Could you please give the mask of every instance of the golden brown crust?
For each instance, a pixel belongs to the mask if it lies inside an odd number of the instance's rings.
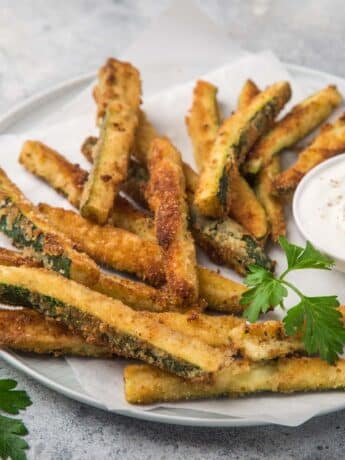
[[[274,156],[269,164],[263,167],[257,176],[256,185],[255,190],[258,198],[265,210],[270,224],[270,233],[273,241],[278,242],[279,236],[285,236],[287,231],[284,210],[284,205],[282,199],[274,194],[273,180],[280,174],[280,160],[279,156]]]
[[[87,181],[83,189],[80,206],[80,211],[83,216],[92,220],[102,225],[107,221],[112,210],[115,198],[119,191],[120,184],[124,181],[127,176],[128,165],[130,150],[133,144],[135,131],[138,121],[137,113],[138,107],[133,108],[124,104],[123,102],[110,102],[107,106],[106,113],[103,122],[100,136],[97,143],[93,149],[94,161],[92,169]]]
[[[254,147],[253,151],[244,167],[245,171],[254,174],[258,172],[262,167],[270,162],[272,157],[283,149],[290,147],[302,139],[309,133],[324,121],[341,102],[341,95],[335,86],[331,85],[307,98],[300,103],[293,107],[293,109],[279,121],[275,125],[267,135],[261,138],[259,142]]]
[[[30,352],[41,354],[50,354],[54,356],[63,356],[68,355],[83,356],[99,358],[104,358],[114,356],[105,345],[99,345],[86,342],[84,338],[78,334],[70,330],[61,323],[50,318],[47,318],[31,309],[25,308],[24,309],[6,310],[0,310],[0,347],[6,347],[17,351]]]
[[[223,217],[229,213],[232,197],[232,185],[229,176],[232,170],[243,163],[248,152],[257,140],[270,129],[277,115],[291,96],[291,89],[288,82],[277,82],[261,93],[246,107],[237,111],[225,120],[219,129],[216,139],[201,173],[195,196],[194,203],[200,214],[211,217]]]
[[[59,193],[66,197],[75,207],[79,207],[81,194],[85,183],[87,181],[88,173],[80,168],[79,164],[72,164],[57,152],[39,141],[30,141],[24,143],[20,154],[19,161],[26,169],[49,184]]]
[[[162,253],[159,247],[153,242],[147,241],[128,231],[108,225],[100,226],[89,221],[74,212],[60,208],[52,207],[46,204],[40,204],[39,209],[58,230],[64,233],[70,238],[77,243],[79,248],[99,263],[103,264],[113,269],[136,274],[138,277],[148,281],[155,286],[163,283],[164,279],[164,273]]]
[[[155,222],[156,236],[159,244],[163,249],[166,258],[165,263],[167,290],[172,299],[175,299],[178,305],[194,304],[198,298],[198,281],[196,271],[196,257],[194,243],[188,228],[188,206],[186,201],[185,182],[180,154],[166,138],[157,138],[152,142],[149,157],[149,164],[150,180],[148,190],[148,196],[150,207],[155,214]]]
[[[248,106],[251,101],[260,93],[260,90],[256,84],[250,79],[248,79],[244,84],[242,87],[240,94],[238,98],[238,109],[240,110]]]
[[[8,249],[4,248],[0,248],[0,265],[9,266],[19,266],[38,267],[42,264],[38,261],[29,257],[24,256],[22,253]]]
[[[274,181],[274,189],[279,194],[286,194],[290,193],[295,189],[302,178],[306,173],[319,164],[329,158],[345,151],[345,113],[334,123],[325,125],[321,128],[320,132],[311,144],[299,154],[297,161],[289,168],[277,176]]]
[[[126,399],[129,403],[138,404],[156,403],[162,401],[174,401],[222,397],[233,397],[267,391],[271,392],[286,393],[309,391],[315,391],[345,389],[345,359],[340,359],[333,366],[319,358],[301,357],[292,357],[290,358],[283,358],[273,361],[252,363],[248,361],[235,360],[230,367],[224,369],[215,375],[212,381],[206,382],[191,382],[161,371],[151,366],[143,365],[131,365],[126,367],[124,374]]]
[[[193,145],[194,157],[199,170],[202,168],[204,162],[207,158],[216,138],[219,126],[219,117],[217,99],[216,101],[217,88],[209,82],[200,80],[195,83],[193,94],[193,99],[192,106],[185,120],[191,140]]]
[[[95,146],[97,145],[98,139],[96,136],[88,136],[83,143],[81,147],[81,152],[87,160],[91,163],[93,163],[95,152]]]
[[[129,63],[118,60],[110,57],[103,66],[99,69],[98,76],[98,82],[93,91],[94,98],[97,105],[97,121],[98,125],[101,125],[107,108],[111,101],[120,101],[132,107],[139,107],[141,96],[141,88],[139,71]]]
[[[256,197],[255,193],[245,179],[241,175],[235,167],[231,172],[230,179],[232,183],[232,198],[229,215],[234,218],[234,220],[240,224],[260,242],[264,243],[269,231],[268,224],[265,211],[261,204]]]

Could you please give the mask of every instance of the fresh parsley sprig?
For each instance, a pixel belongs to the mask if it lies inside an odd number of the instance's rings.
[[[297,334],[301,335],[307,354],[319,354],[321,358],[333,364],[344,349],[345,341],[345,329],[343,325],[341,313],[337,309],[339,303],[336,296],[309,297],[305,295],[294,285],[286,280],[286,276],[294,270],[307,269],[314,269],[331,270],[334,264],[333,260],[322,254],[307,241],[305,248],[289,243],[285,237],[280,237],[279,242],[287,258],[287,268],[279,277],[275,277],[272,273],[256,265],[249,266],[249,272],[245,279],[245,284],[250,288],[241,296],[241,304],[247,306],[244,315],[250,322],[255,322],[261,313],[266,313],[269,309],[279,306],[284,309],[284,300],[288,295],[290,289],[300,298],[299,302],[288,311],[283,321],[286,334],[290,336]]]
[[[22,437],[29,433],[22,421],[23,420],[8,417],[0,414],[0,458],[5,460],[9,459],[16,460],[26,460],[25,450],[29,447],[27,443]],[[0,382],[0,410],[10,414],[17,415],[21,409],[22,410],[31,405],[31,401],[26,392],[24,391],[15,390],[17,383],[16,381],[9,379],[2,379]]]

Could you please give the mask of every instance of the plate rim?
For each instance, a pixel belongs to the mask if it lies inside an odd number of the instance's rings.
[[[99,401],[93,398],[85,392],[81,393],[67,386],[63,385],[40,373],[17,358],[13,352],[0,349],[0,356],[5,362],[21,372],[37,381],[46,387],[59,393],[69,398],[95,408],[120,415],[124,415],[133,418],[146,421],[176,425],[203,427],[220,427],[224,428],[258,426],[275,424],[280,425],[279,423],[269,422],[244,418],[238,418],[226,416],[217,418],[202,418],[174,415],[160,414],[149,411],[141,411],[136,408],[125,410],[109,410]],[[22,118],[28,110],[34,108],[43,102],[48,101],[55,97],[59,94],[92,81],[96,78],[96,71],[81,74],[50,87],[31,96],[24,101],[14,105],[11,109],[0,115],[0,135],[7,131],[8,127],[15,122],[15,119]],[[282,65],[293,73],[314,76],[325,79],[341,80],[345,85],[345,78],[323,71],[317,70],[300,65],[292,64],[282,61]],[[345,408],[345,400],[343,405],[334,410],[323,410],[312,418],[334,412]]]

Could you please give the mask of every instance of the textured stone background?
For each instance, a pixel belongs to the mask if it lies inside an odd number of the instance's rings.
[[[313,420],[298,428],[266,427],[234,429],[202,429],[159,425],[108,414],[79,404],[45,388],[2,363],[0,375],[14,377],[30,394],[35,404],[22,416],[30,430],[29,440],[31,447],[29,458],[37,460],[146,459],[216,459],[220,458],[243,459],[344,459],[345,439],[345,413],[341,412]],[[170,0],[92,0],[73,0],[57,2],[53,0],[0,0],[0,113],[8,110],[13,105],[41,90],[82,73],[96,69],[105,58],[122,50],[169,4]],[[282,60],[324,70],[340,75],[344,74],[345,36],[345,11],[343,0],[231,0],[204,0],[197,2],[209,15],[247,50],[272,49]]]

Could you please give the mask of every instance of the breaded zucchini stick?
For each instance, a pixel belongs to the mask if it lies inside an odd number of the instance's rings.
[[[72,205],[79,208],[81,194],[85,183],[88,177],[88,173],[80,168],[79,164],[72,164],[60,154],[39,141],[28,140],[23,144],[19,159],[19,161],[26,169],[52,186],[54,189],[67,198]]]
[[[230,218],[220,219],[214,219],[203,216],[196,211],[195,207],[190,204],[190,216],[193,235],[198,244],[215,263],[230,267],[240,274],[244,275],[250,265],[254,264],[259,265],[269,270],[273,270],[274,265],[253,236],[247,232],[238,224]]]
[[[196,255],[194,242],[188,228],[188,206],[186,196],[186,188],[182,165],[181,155],[167,138],[156,138],[151,144],[148,164],[150,175],[150,179],[148,187],[148,198],[151,209],[154,213],[156,235],[158,243],[162,248],[165,260],[166,288],[169,296],[178,305],[194,304],[197,300],[199,295],[198,279],[196,269]]]
[[[280,174],[280,160],[279,156],[274,156],[271,161],[272,162],[262,168],[257,176],[255,190],[258,198],[265,210],[270,224],[270,233],[273,241],[278,242],[279,236],[286,236],[286,222],[284,212],[284,207],[280,197],[276,196],[274,193],[273,181]]]
[[[217,87],[206,81],[198,80],[194,88],[192,106],[186,118],[186,123],[189,135],[192,141],[195,161],[199,170],[201,170],[216,139],[219,126],[219,115],[218,106],[216,98],[217,92]]]
[[[198,274],[202,281],[200,281],[200,296],[205,299],[208,304],[209,308],[220,311],[238,314],[243,312],[243,306],[239,304],[239,299],[244,289],[243,285],[223,277],[216,273],[198,266]],[[127,201],[118,196],[116,203],[116,210],[111,217],[110,222],[114,225],[132,232],[144,239],[156,242],[153,220],[141,211],[137,210]],[[35,174],[39,173],[40,177],[59,192],[55,181],[56,175],[50,173],[51,168],[54,169],[58,163],[58,154],[51,155],[52,150],[45,147],[43,157],[45,162],[47,163],[46,168],[40,168],[42,162],[35,162],[35,152],[32,156],[33,164],[29,164],[25,161],[24,165],[27,169]],[[74,175],[74,166],[65,159],[65,163],[68,167],[63,172],[63,179],[68,185],[69,193],[66,197],[69,201],[72,196],[80,197],[80,189]],[[187,182],[191,183],[194,177],[192,173],[187,178]],[[36,148],[39,143],[35,143]],[[236,245],[232,246],[236,249]]]
[[[293,108],[283,119],[276,123],[273,129],[261,139],[254,148],[248,160],[244,165],[244,169],[247,173],[256,174],[262,167],[270,162],[273,156],[282,150],[292,146],[302,139],[324,121],[341,102],[341,95],[335,86],[328,86],[304,100]]]
[[[253,99],[260,93],[260,89],[258,87],[252,80],[248,79],[244,84],[241,90],[240,94],[238,98],[238,109],[240,110],[248,106]]]
[[[147,158],[151,143],[153,139],[160,136],[155,128],[149,120],[146,114],[143,110],[139,110],[139,121],[137,131],[136,130],[135,143],[133,150],[134,155],[139,162],[145,165],[147,164]]]
[[[19,161],[27,170],[43,180],[47,183],[63,196],[74,206],[79,209],[81,196],[84,185],[88,177],[87,171],[83,170],[77,165],[72,164],[60,154],[39,141],[27,141],[23,146],[20,156]],[[138,213],[134,207],[126,199],[119,195],[115,201],[116,214],[113,213],[110,220],[114,225],[135,233],[149,240],[149,236],[142,213]],[[137,231],[132,230],[132,224]]]
[[[15,185],[9,179],[4,172],[0,169],[0,230],[11,239],[14,245],[25,250],[26,253],[41,262],[45,267],[55,271],[64,276],[124,302],[134,308],[144,310],[161,311],[170,307],[165,298],[158,290],[145,284],[130,280],[124,279],[116,275],[104,275],[94,261],[85,254],[77,251],[77,245],[51,225],[45,216],[41,214],[33,204],[29,202]]]
[[[74,244],[62,233],[58,232],[38,211],[33,204],[28,201],[14,183],[12,183],[3,170],[0,169],[0,231],[7,235],[16,246],[26,250],[27,254],[37,259],[47,267],[58,272],[63,275],[83,284],[92,285],[97,282],[99,275],[99,270],[96,264],[84,254],[80,253],[74,248]]]
[[[110,102],[107,107],[99,138],[95,147],[95,158],[92,170],[83,189],[80,206],[80,211],[83,216],[92,220],[100,224],[104,224],[108,219],[113,207],[115,198],[118,193],[120,185],[126,178],[130,151],[134,141],[135,132],[138,122],[137,107],[128,106],[121,102]]]
[[[29,306],[49,317],[59,320],[64,324],[82,334],[87,340],[106,345],[112,353],[131,358],[139,359],[186,378],[206,377],[220,369],[227,363],[227,352],[209,346],[193,337],[182,334],[172,330],[151,317],[128,307],[121,302],[102,295],[55,273],[44,269],[25,267],[8,267],[0,266],[0,301],[6,303],[17,305]]]
[[[287,82],[278,82],[259,94],[249,105],[226,119],[220,128],[215,142],[203,169],[195,195],[195,206],[202,215],[217,217],[227,215],[230,209],[232,184],[230,178],[230,174],[232,170],[243,163],[247,154],[258,138],[267,132],[273,124],[274,120],[291,96],[291,88]]]
[[[135,274],[140,278],[148,281],[154,285],[159,285],[163,283],[164,279],[164,271],[162,253],[156,243],[145,240],[130,232],[110,225],[100,226],[85,219],[75,212],[51,206],[41,203],[38,207],[39,211],[46,216],[51,224],[60,231],[64,233],[73,241],[77,243],[80,249],[91,257],[97,262],[114,269]]]
[[[140,76],[138,70],[129,63],[118,60],[110,57],[103,66],[99,69],[98,76],[98,81],[93,91],[93,96],[97,106],[97,123],[99,127],[101,127],[107,108],[110,102],[115,101],[121,102],[133,108],[138,108],[140,104],[141,92]]]
[[[39,267],[43,265],[38,261],[29,257],[24,256],[22,253],[9,249],[4,248],[0,248],[0,265],[9,266],[20,266]]]
[[[345,151],[345,113],[333,124],[327,124],[321,128],[320,132],[313,142],[304,150],[300,153],[296,162],[290,167],[275,178],[273,183],[275,191],[279,194],[287,194],[293,191],[305,174],[317,165],[329,158]]]
[[[332,366],[319,358],[301,357],[293,357],[291,358],[281,358],[275,361],[261,362],[235,361],[231,366],[220,371],[211,382],[192,382],[167,373],[148,365],[130,365],[126,367],[124,374],[126,399],[129,403],[138,404],[147,404],[159,402],[168,402],[184,400],[225,397],[233,397],[267,391],[277,393],[285,393],[345,389],[345,359],[340,359]]]
[[[229,216],[241,225],[260,242],[264,242],[269,232],[269,228],[266,215],[265,210],[257,198],[254,191],[250,186],[246,180],[242,177],[237,169],[234,169],[231,174],[230,179],[232,183],[232,197]]]
[[[215,142],[220,124],[218,106],[216,98],[217,88],[208,82],[202,81],[198,81],[194,89],[192,107],[186,119],[189,134],[193,143],[195,160],[200,171],[208,157]],[[238,172],[235,167],[230,178],[232,184],[233,196],[230,207],[230,216],[232,217],[259,240],[264,239],[268,231],[266,216],[264,210],[256,198],[255,194],[242,176]],[[195,194],[199,179],[198,175],[191,168],[186,166],[184,169],[188,190]]]
[[[259,265],[263,263],[266,268],[272,266],[257,240],[246,230],[229,218],[221,219],[209,219],[200,215],[193,204],[193,192],[197,175],[192,169],[185,167],[186,184],[190,215],[190,224],[193,235],[197,244],[202,247],[211,259],[219,263],[233,268],[241,274],[244,274],[249,264],[253,263],[253,256]],[[268,232],[267,222],[265,212],[256,198],[254,192],[240,175],[236,180],[237,184],[234,194],[237,200],[233,204],[233,209],[237,211],[237,216],[241,215],[253,232],[260,236],[263,242]],[[132,163],[131,171],[132,177],[127,183],[125,190],[133,199],[141,198],[141,204],[145,206],[145,191],[147,187],[148,173],[145,177],[145,168]],[[249,240],[244,245],[243,240]],[[212,226],[212,232],[209,231]]]
[[[39,354],[50,354],[56,356],[63,356],[67,355],[93,357],[94,358],[105,358],[113,356],[108,347],[104,345],[98,345],[93,343],[89,343],[80,335],[71,331],[65,326],[59,322],[53,319],[44,317],[42,314],[27,308],[22,309],[8,310],[0,310],[0,347],[5,347],[17,351],[34,353]]]

